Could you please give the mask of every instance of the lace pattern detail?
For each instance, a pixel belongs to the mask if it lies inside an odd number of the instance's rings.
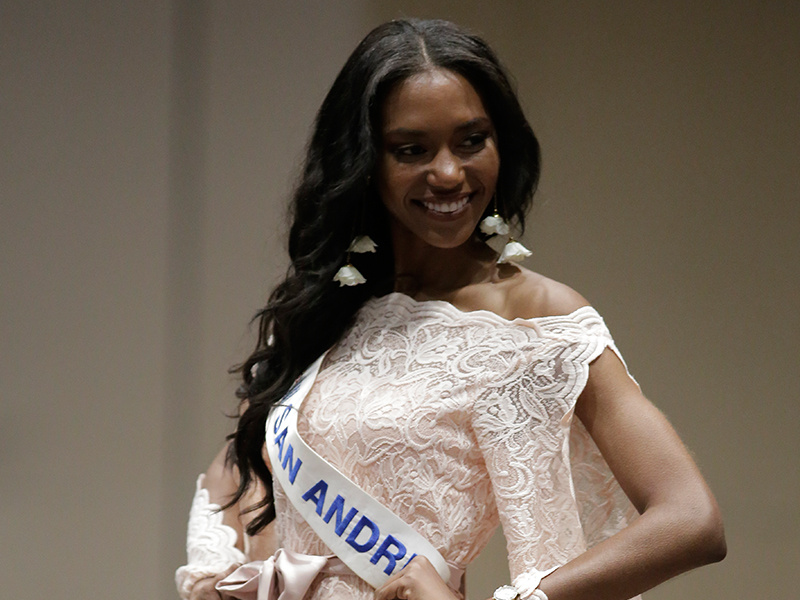
[[[196,484],[196,490],[190,510],[187,537],[187,565],[180,567],[176,572],[175,579],[179,594],[184,600],[188,599],[195,584],[202,579],[216,575],[224,571],[234,564],[246,562],[246,556],[235,546],[237,539],[237,532],[231,527],[223,523],[223,516],[220,505],[211,502],[208,490],[202,487],[205,475],[200,474]]]
[[[617,350],[600,316],[589,306],[567,316],[508,321],[488,311],[462,312],[446,302],[419,302],[399,293],[368,301],[343,339],[331,350],[304,404],[298,423],[299,432],[310,446],[431,541],[447,561],[462,568],[480,553],[499,522],[503,522],[512,577],[555,568],[622,527],[635,513],[585,430],[573,416],[575,403],[587,380],[590,363],[607,347]],[[330,552],[296,512],[276,484],[277,531],[284,547],[298,552],[324,554]],[[345,578],[322,580],[309,598],[368,597],[372,591]]]

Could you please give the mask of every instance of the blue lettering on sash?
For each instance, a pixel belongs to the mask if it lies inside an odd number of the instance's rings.
[[[279,450],[278,455],[279,460],[282,460],[284,447],[284,442],[287,435],[288,428],[284,428],[275,438],[275,443],[278,447]]]
[[[335,513],[336,517],[334,530],[338,536],[341,536],[354,517],[358,512],[355,508],[351,508],[348,512],[346,516],[343,516],[344,510],[344,498],[338,494],[331,504],[323,520],[328,524]]]
[[[316,513],[321,516],[328,487],[328,484],[323,480],[319,480],[318,482],[303,494],[302,499],[305,501],[313,500],[316,504]]]
[[[275,430],[272,432],[277,434],[280,427],[282,426],[283,422],[288,415],[292,408],[291,404],[286,405],[280,405],[275,408],[283,407],[283,410],[279,417],[276,418],[275,423],[273,429]]]
[[[296,461],[292,462],[293,456],[293,447],[289,443],[286,454],[282,462],[282,467],[285,471],[288,463],[289,467],[289,483],[294,484],[299,469],[302,464],[302,460],[298,457]]]
[[[298,457],[295,461],[293,446],[285,443],[289,427],[285,427],[274,439],[274,443],[278,448],[278,460],[281,461],[281,465],[284,470],[289,466],[289,483],[294,484],[296,478],[303,460]],[[284,419],[282,414],[280,420]],[[286,450],[285,455],[283,450]]]
[[[361,553],[368,552],[375,544],[380,536],[380,532],[378,527],[372,520],[363,515],[359,521],[347,537],[346,541],[357,551]],[[358,536],[365,527],[367,527],[371,530],[371,534],[369,538],[366,542],[362,543],[357,542],[356,540]]]
[[[373,564],[377,564],[381,557],[384,557],[389,561],[384,571],[387,575],[391,575],[398,561],[405,556],[407,551],[404,545],[392,535],[387,536],[369,561]],[[394,546],[396,550],[395,554],[389,551],[390,546]]]
[[[402,568],[404,568],[410,563],[413,558],[417,556],[417,553],[413,553],[405,563]]]

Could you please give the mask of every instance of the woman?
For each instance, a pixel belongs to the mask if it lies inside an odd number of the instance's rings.
[[[231,443],[200,481],[190,523],[190,562],[177,576],[185,598],[241,597],[292,578],[285,573],[265,584],[260,561],[229,574],[241,563],[266,560],[278,546],[300,559],[332,555],[282,487],[275,484],[265,458],[265,422],[302,372],[329,348],[297,418],[297,432],[317,453],[425,538],[448,565],[452,578],[419,555],[374,588],[330,556],[296,596],[311,598],[451,599],[463,593],[463,568],[478,555],[500,521],[506,535],[514,588],[498,590],[498,598],[630,598],[677,574],[725,556],[725,543],[718,508],[695,464],[666,420],[645,398],[629,374],[600,316],[574,290],[512,263],[527,252],[512,239],[500,255],[484,242],[491,233],[506,237],[509,223],[521,229],[539,174],[539,148],[507,78],[490,48],[481,40],[445,21],[388,22],[371,32],[348,59],[318,113],[303,175],[295,194],[289,246],[291,269],[260,314],[258,347],[241,368],[243,409]],[[309,490],[303,500],[322,503],[322,496]]]

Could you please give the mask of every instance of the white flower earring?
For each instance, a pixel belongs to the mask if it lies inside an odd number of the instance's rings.
[[[525,246],[510,237],[507,243],[503,249],[497,261],[498,264],[504,264],[514,262],[520,262],[532,254]]]
[[[376,253],[377,244],[368,236],[364,235],[354,238],[347,250],[346,264],[339,269],[333,278],[333,280],[339,283],[340,287],[345,286],[353,286],[363,284],[366,280],[356,267],[351,264],[351,253]]]
[[[479,227],[481,232],[488,236],[501,235],[508,235],[510,231],[509,223],[499,214],[497,206],[497,198],[495,194],[493,198],[494,204],[494,211],[492,215],[488,216],[482,220]],[[503,264],[521,261],[532,254],[527,248],[510,236],[497,261],[498,264]]]
[[[488,216],[481,221],[480,226],[480,231],[489,236],[498,235],[507,235],[509,232],[509,227],[507,223],[497,212],[495,207],[495,213],[489,216]]]

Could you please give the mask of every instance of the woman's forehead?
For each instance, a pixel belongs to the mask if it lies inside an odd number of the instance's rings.
[[[397,128],[412,129],[418,126],[429,125],[433,121],[460,122],[488,116],[480,96],[468,80],[459,74],[449,70],[438,68],[417,73],[398,83],[387,95],[382,108],[382,128],[385,133]]]

